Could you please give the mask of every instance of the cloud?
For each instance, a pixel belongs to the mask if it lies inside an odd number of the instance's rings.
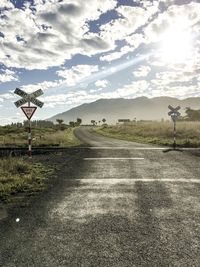
[[[120,58],[124,55],[130,52],[134,51],[135,48],[133,47],[127,46],[123,46],[120,50],[119,52],[115,52],[105,55],[101,56],[100,59],[102,61],[106,61],[110,62],[112,61]]]
[[[133,71],[133,75],[136,77],[146,77],[149,73],[151,70],[152,69],[148,66],[140,66],[137,70]]]
[[[161,81],[164,84],[168,84],[178,82],[189,82],[194,78],[197,76],[192,72],[176,71],[164,71],[166,72],[162,72],[156,73],[156,79],[157,81]]]
[[[180,30],[187,31],[191,31],[193,26],[195,26],[200,20],[200,13],[198,12],[200,5],[200,4],[195,2],[192,2],[186,5],[181,5],[179,6],[175,5],[169,6],[167,10],[164,12],[159,14],[152,22],[148,24],[144,30],[145,37],[148,43],[161,41],[165,35],[166,31],[171,28],[173,29],[174,27]]]
[[[8,69],[7,69],[1,74],[0,75],[0,84],[3,83],[13,81],[18,81],[18,77],[15,72]]]
[[[3,93],[5,94],[0,94],[0,102],[4,102],[6,100],[11,100],[15,98],[15,95],[12,93]]]
[[[14,7],[12,3],[8,0],[1,0],[1,4],[0,9],[9,8],[13,8]]]
[[[114,8],[117,3],[115,0],[107,0],[103,1],[99,0],[94,1],[90,0],[86,1],[77,0],[72,3],[66,0],[62,1],[34,1],[34,12],[31,5],[25,5],[24,9],[14,8],[3,10],[0,22],[1,31],[5,37],[1,38],[0,47],[0,62],[9,67],[32,69],[46,69],[53,66],[58,66],[64,64],[66,60],[71,59],[76,54],[81,54],[91,56],[97,53],[107,51],[114,48],[110,44],[109,39],[103,38],[97,33],[93,33],[89,32],[89,22],[98,19],[100,15]]]
[[[73,86],[81,82],[87,81],[91,74],[97,72],[98,70],[98,66],[96,65],[77,65],[75,66],[74,66],[70,69],[66,69],[57,71],[58,76],[59,76],[66,79],[65,80],[66,85],[71,86]]]
[[[119,6],[116,10],[118,13],[120,17],[107,23],[108,24],[101,25],[100,29],[101,31],[100,36],[101,36],[107,40],[110,40],[111,43],[115,43],[118,40],[126,40],[130,35],[135,33],[136,30],[147,23],[148,21],[156,11],[156,9],[154,9],[150,8],[146,10],[145,8],[141,7],[134,6],[134,7],[123,5],[125,6]]]
[[[44,91],[48,89],[53,88],[60,86],[63,82],[63,80],[57,80],[55,81],[45,81],[40,83],[34,84],[29,84],[21,86],[21,89],[24,90],[28,93],[30,93],[35,91],[39,89],[42,89]]]
[[[95,86],[98,87],[106,88],[109,83],[108,80],[98,80],[95,82]]]

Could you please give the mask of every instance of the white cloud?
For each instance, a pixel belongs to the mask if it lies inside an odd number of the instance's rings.
[[[4,102],[6,100],[11,100],[15,98],[15,95],[12,93],[3,93],[5,94],[0,94],[0,102]]]
[[[148,66],[140,66],[137,70],[133,71],[133,75],[136,77],[146,77],[149,73],[151,70],[152,69]]]
[[[171,28],[173,29],[174,27],[184,31],[190,31],[194,25],[200,21],[200,14],[198,11],[200,7],[200,3],[192,2],[186,5],[179,5],[181,6],[175,5],[169,6],[169,8],[164,12],[159,14],[157,18],[155,19],[150,23],[148,25],[144,30],[145,36],[148,42],[157,42],[162,40],[167,30]]]
[[[95,93],[99,92],[103,90],[103,88],[98,88],[96,89],[90,89],[89,93],[90,92],[91,93]]]
[[[99,0],[94,1],[90,0],[86,1],[77,0],[70,3],[66,0],[62,1],[35,1],[35,11],[33,12],[27,4],[23,9],[12,8],[8,10],[3,10],[2,13],[7,19],[2,18],[0,22],[1,31],[4,35],[0,43],[0,62],[2,62],[8,67],[13,67],[30,69],[46,69],[52,66],[58,66],[64,63],[67,59],[71,59],[72,56],[78,53],[90,56],[100,52],[107,51],[114,48],[110,46],[109,39],[103,38],[98,34],[88,32],[88,23],[89,21],[98,19],[101,14],[106,12],[116,6],[116,0],[107,0],[103,1]]]
[[[77,65],[75,66],[74,66],[70,69],[66,69],[58,71],[57,70],[57,74],[61,77],[66,79],[65,81],[68,86],[73,86],[77,84],[78,83],[83,82],[87,80],[87,78],[89,78],[91,74],[97,72],[98,70],[98,66],[96,65]]]
[[[134,51],[135,48],[133,47],[127,46],[123,46],[120,50],[119,52],[114,52],[107,54],[109,55],[104,55],[100,57],[100,60],[103,61],[107,61],[109,62],[120,58],[124,55],[130,52]]]
[[[146,43],[146,42],[145,38],[143,34],[139,34],[137,33],[126,37],[126,41],[130,46],[134,47],[134,49],[138,48],[142,43]]]
[[[97,87],[101,87],[103,88],[107,87],[108,83],[109,84],[108,80],[98,80],[95,82],[95,86]]]
[[[118,97],[128,97],[139,96],[145,94],[146,91],[149,87],[149,82],[145,80],[140,80],[138,81],[134,81],[130,84],[126,85],[121,88],[117,90],[116,89],[116,93],[118,94]]]
[[[151,17],[156,11],[156,10],[151,9],[151,8],[147,10],[145,8],[139,7],[123,6],[119,6],[116,10],[121,16],[120,18],[113,20],[110,22],[100,27],[101,31],[101,36],[107,40],[110,40],[111,43],[115,43],[116,40],[121,40],[125,39],[132,34],[140,27],[146,24]]]
[[[8,0],[1,0],[0,9],[3,8],[1,9],[8,8],[13,8],[14,7],[12,3]]]
[[[20,88],[26,91],[28,93],[34,92],[35,91],[39,89],[46,90],[52,88],[54,88],[60,86],[63,82],[63,80],[59,80],[55,81],[45,81],[40,83],[34,84],[30,84],[24,85]]]
[[[15,72],[7,69],[1,74],[0,75],[0,83],[3,83],[11,81],[18,81],[18,77]]]
[[[156,80],[158,81],[160,80],[163,84],[167,84],[177,82],[190,82],[191,80],[191,79],[195,78],[196,75],[192,72],[176,71],[164,71],[166,72],[162,72],[156,73]]]

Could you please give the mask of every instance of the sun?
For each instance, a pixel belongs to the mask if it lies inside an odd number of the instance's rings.
[[[191,33],[188,31],[174,27],[166,31],[163,35],[163,36],[161,44],[161,60],[167,63],[185,63],[186,60],[190,58],[192,51],[192,40]]]

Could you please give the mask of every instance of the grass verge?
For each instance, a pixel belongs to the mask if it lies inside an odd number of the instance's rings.
[[[40,163],[32,163],[22,158],[14,158],[11,157],[7,158],[0,159],[0,201],[7,203],[11,202],[17,196],[22,195],[22,199],[26,195],[31,195],[46,188],[46,183],[48,175],[52,174],[53,169],[45,166]]]
[[[75,137],[73,133],[74,129],[70,127],[64,130],[62,130],[51,128],[38,128],[36,127],[32,129],[32,145],[35,146],[62,146],[60,147],[67,146],[76,146],[81,144],[81,142]],[[4,131],[0,131],[0,146],[14,146],[23,147],[27,146],[27,138],[28,138],[27,134],[27,130],[24,128],[15,128],[17,129],[12,129],[13,131],[10,130],[6,132],[5,128]]]
[[[105,136],[123,140],[132,141],[140,143],[156,144],[157,145],[172,146],[173,142],[173,124],[170,122],[138,122],[131,125],[120,125],[94,128],[95,131],[100,134]],[[200,147],[200,122],[177,122],[177,146],[182,147]]]

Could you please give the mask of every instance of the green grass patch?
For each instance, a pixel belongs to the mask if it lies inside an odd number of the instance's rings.
[[[9,202],[13,196],[21,193],[29,195],[42,190],[46,187],[46,181],[49,174],[52,174],[53,170],[54,169],[48,168],[40,163],[32,163],[22,158],[10,157],[6,158],[0,159],[0,200],[5,202]]]
[[[133,124],[125,125],[120,125],[104,127],[94,128],[95,131],[105,136],[119,139],[124,140],[137,142],[142,143],[154,144],[158,145],[171,146],[173,143],[173,122],[138,122]],[[177,145],[181,147],[200,147],[200,122],[177,122]]]

